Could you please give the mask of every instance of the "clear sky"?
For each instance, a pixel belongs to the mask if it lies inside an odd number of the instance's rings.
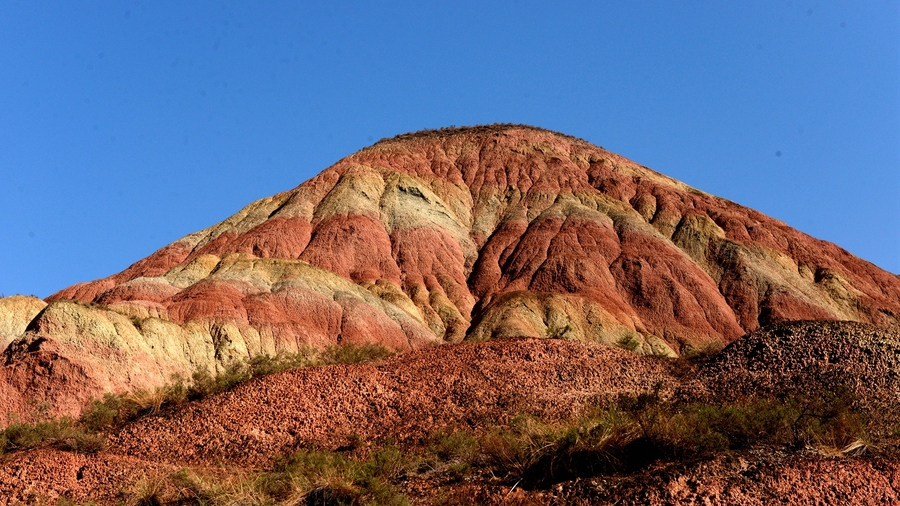
[[[72,284],[110,275],[184,235],[219,222],[251,201],[294,187],[341,158],[381,138],[425,128],[507,122],[532,124],[580,137],[703,190],[762,211],[812,235],[832,242],[892,272],[900,272],[900,1],[529,2],[357,2],[63,2],[0,2],[0,293],[47,295]]]

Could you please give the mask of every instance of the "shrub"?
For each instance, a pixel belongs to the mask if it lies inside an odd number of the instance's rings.
[[[547,338],[560,340],[563,339],[567,339],[569,335],[575,333],[575,328],[568,322],[563,325],[553,326],[554,327],[548,326],[546,329],[546,334]]]
[[[138,390],[132,393],[106,393],[102,399],[90,401],[83,411],[79,423],[89,431],[98,432],[126,423],[139,417],[158,414],[167,405],[175,405],[184,402],[188,396],[188,390],[177,377],[171,385],[156,388],[152,390]]]
[[[50,446],[82,453],[94,453],[103,449],[105,441],[101,436],[87,432],[72,417],[62,417],[56,420],[42,421],[33,424],[27,423],[12,423],[0,432],[0,454],[29,449],[41,446]]]
[[[366,504],[405,505],[409,501],[396,491],[391,482],[404,475],[413,461],[410,457],[404,454],[395,445],[389,444],[374,452],[365,462],[349,459],[338,453],[327,451],[301,450],[288,457],[276,458],[273,470],[260,476],[258,480],[262,485],[262,489],[274,499],[279,500],[300,496],[309,504]]]
[[[259,376],[282,372],[293,369],[326,364],[355,364],[384,358],[394,353],[378,344],[367,344],[361,345],[347,344],[331,346],[320,352],[312,348],[306,348],[297,353],[287,354],[280,353],[274,356],[262,355],[253,358],[247,362],[236,361],[229,364],[222,373],[214,376],[204,369],[195,371],[192,377],[192,384],[187,390],[186,397],[192,401],[231,389],[239,384]]]
[[[395,353],[379,344],[370,343],[359,345],[349,343],[347,344],[331,346],[327,347],[321,355],[321,361],[325,364],[355,364],[365,362],[373,361],[389,357]]]
[[[87,408],[82,412],[81,421],[84,426],[89,430],[94,431],[102,431],[112,426],[120,424],[132,418],[137,410],[137,406],[128,395],[108,393],[100,400],[94,400],[90,402]]]
[[[474,461],[479,449],[479,441],[470,432],[459,430],[453,430],[449,431],[439,431],[432,434],[430,438],[428,453],[441,462],[455,464],[469,464]]]
[[[246,363],[236,361],[227,365],[224,371],[220,374],[214,376],[205,369],[199,369],[193,373],[191,386],[187,389],[187,398],[190,400],[196,400],[228,390],[239,384],[252,378],[249,368]]]
[[[248,364],[250,375],[254,377],[282,372],[293,369],[301,368],[316,365],[316,350],[310,348],[306,348],[297,353],[282,354],[278,354],[274,356],[264,355],[258,356],[251,359]]]
[[[389,441],[379,449],[371,454],[369,458],[362,464],[360,476],[365,481],[373,478],[388,482],[392,482],[404,477],[412,469],[418,466],[419,460],[412,455],[405,453],[391,441]]]
[[[430,437],[426,455],[421,463],[435,472],[447,472],[452,479],[459,480],[468,472],[479,456],[479,440],[467,431],[456,430],[454,431],[440,431],[433,433]]]
[[[703,403],[680,403],[663,400],[656,389],[648,394],[620,397],[613,407],[595,408],[579,419],[549,424],[532,417],[517,417],[507,429],[494,428],[477,441],[481,459],[479,463],[490,468],[492,472],[524,487],[544,487],[560,481],[612,472],[629,472],[643,468],[657,460],[682,460],[701,459],[762,444],[792,448],[814,445],[833,450],[832,455],[863,454],[871,445],[867,436],[865,419],[850,409],[852,403],[843,395],[822,398],[754,399],[741,403],[718,405]],[[433,449],[432,454],[447,461],[451,453]]]
[[[500,471],[503,475],[511,478],[520,479],[524,478],[532,467],[539,461],[543,454],[554,446],[556,437],[554,433],[554,428],[531,416],[520,415],[515,418],[507,430],[495,429],[482,437],[480,444],[481,452],[491,467]]]
[[[724,349],[724,344],[717,342],[709,342],[698,347],[690,345],[685,345],[682,350],[681,355],[682,359],[694,362],[703,362],[712,358]]]
[[[478,443],[487,464],[501,474],[525,487],[538,487],[581,476],[592,476],[598,473],[623,469],[625,455],[639,435],[633,420],[617,409],[597,409],[574,421],[551,423],[542,422],[532,417],[516,417],[508,430],[495,430],[485,435]]]

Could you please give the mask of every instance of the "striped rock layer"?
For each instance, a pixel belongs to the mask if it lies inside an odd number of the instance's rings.
[[[215,372],[234,360],[341,343],[377,343],[399,351],[448,342],[523,336],[599,341],[641,353],[674,356],[693,350],[722,346],[763,325],[786,320],[852,320],[887,328],[900,328],[900,278],[829,243],[808,236],[758,212],[698,190],[582,140],[528,126],[496,125],[407,134],[379,142],[343,159],[295,189],[256,201],[221,223],[178,240],[114,276],[66,288],[45,301],[15,302],[18,313],[7,317],[0,303],[0,339],[6,331],[5,365],[0,371],[0,410],[25,412],[28,397],[46,399],[63,412],[76,412],[85,398],[108,391],[153,387],[202,367]]]

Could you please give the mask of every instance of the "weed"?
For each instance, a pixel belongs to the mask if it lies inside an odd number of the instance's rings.
[[[395,481],[403,477],[411,470],[418,466],[419,459],[411,455],[405,453],[390,440],[380,448],[374,452],[362,466],[362,475],[366,477],[373,477],[383,481],[390,482]]]
[[[243,382],[247,381],[253,377],[247,364],[239,361],[234,361],[226,366],[225,370],[221,373],[214,376],[205,369],[199,369],[192,374],[192,385],[188,388],[187,397],[190,400],[196,400],[228,390]]]
[[[370,343],[359,345],[349,343],[346,344],[327,347],[322,353],[320,357],[323,364],[354,364],[379,360],[393,355],[392,351],[379,344],[374,344]]]
[[[404,475],[413,463],[411,457],[404,454],[396,446],[388,444],[375,452],[365,461],[352,460],[336,452],[309,450],[300,450],[290,456],[276,459],[273,471],[260,476],[258,480],[263,490],[275,500],[284,500],[290,497],[303,497],[308,504],[333,504],[368,503],[398,505],[408,504],[408,500],[396,491],[391,483]]]
[[[362,451],[351,453],[305,449],[284,457],[277,457],[269,470],[253,473],[222,468],[214,478],[206,478],[187,469],[165,476],[143,477],[130,489],[129,504],[408,504],[408,499],[397,491],[397,485],[416,470],[425,469],[457,481],[477,473],[503,478],[523,488],[547,488],[559,482],[608,473],[630,472],[644,468],[655,461],[704,459],[757,445],[795,447],[798,443],[820,445],[819,451],[835,456],[858,455],[870,450],[865,421],[851,410],[850,397],[839,393],[821,398],[750,399],[744,402],[721,405],[674,402],[661,398],[658,388],[640,396],[623,396],[610,405],[589,407],[580,418],[561,421],[545,421],[529,415],[516,416],[508,426],[489,428],[479,435],[465,430],[447,430],[434,433],[427,442],[424,455],[406,451],[390,440],[368,444],[352,434],[348,448]],[[22,427],[15,425],[0,434],[1,441],[15,441],[14,445],[27,446],[47,440],[45,435],[34,436],[30,431],[68,434],[63,429],[48,427]],[[350,456],[368,453],[364,458]]]
[[[282,372],[293,369],[301,368],[316,365],[316,357],[317,351],[312,348],[306,348],[296,353],[288,353],[278,354],[274,356],[263,355],[252,358],[248,364],[251,376],[254,377]]]
[[[687,344],[684,345],[681,352],[681,358],[693,362],[704,362],[712,358],[724,349],[724,344],[717,342],[709,342],[698,347]]]
[[[42,446],[49,446],[82,453],[95,453],[104,447],[105,441],[101,436],[87,432],[72,417],[62,417],[58,419],[42,421],[33,424],[13,422],[0,432],[0,454],[30,449]]]
[[[479,449],[479,441],[469,432],[458,430],[451,431],[438,431],[431,435],[430,439],[429,452],[437,461],[452,464],[461,464],[467,467],[475,458]]]
[[[105,394],[102,399],[90,401],[83,411],[79,422],[85,429],[95,432],[100,432],[112,427],[118,426],[140,417],[157,414],[167,405],[175,405],[185,401],[188,394],[188,390],[180,379],[176,379],[171,385],[156,388],[152,390],[138,390],[132,393],[122,393],[118,394],[110,393]]]
[[[560,481],[610,472],[629,472],[643,468],[656,460],[680,460],[703,459],[761,444],[794,448],[813,445],[822,448],[832,448],[835,455],[855,455],[868,451],[872,444],[867,436],[865,419],[850,409],[852,403],[842,395],[811,400],[803,398],[777,399],[754,399],[741,403],[718,405],[703,403],[679,403],[662,400],[658,388],[646,394],[622,397],[610,408],[589,410],[583,417],[565,422],[549,423],[530,417],[517,417],[508,428],[489,431],[478,442],[481,461],[491,472],[527,487],[544,487]],[[447,459],[449,452],[433,451],[437,457]]]
[[[155,475],[149,476],[145,474],[134,483],[126,492],[127,499],[126,504],[130,506],[155,506],[164,504],[167,493],[168,484],[163,476]]]

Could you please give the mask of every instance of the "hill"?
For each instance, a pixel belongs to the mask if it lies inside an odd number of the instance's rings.
[[[0,384],[6,393],[2,411],[25,412],[24,397],[45,399],[61,412],[75,413],[87,396],[163,384],[174,374],[188,376],[198,367],[220,372],[232,361],[343,343],[377,343],[399,351],[464,340],[479,341],[511,336],[548,337],[604,342],[645,354],[675,356],[723,346],[762,325],[788,320],[851,320],[897,329],[900,316],[900,279],[828,242],[817,240],[746,207],[709,195],[584,141],[537,128],[510,124],[420,132],[383,140],[344,159],[292,190],[254,202],[223,222],[172,243],[120,273],[65,289],[15,314],[28,328],[6,349]]]
[[[695,189],[578,138],[523,125],[492,125],[417,132],[383,140],[343,159],[294,189],[253,202],[226,220],[168,245],[116,275],[66,288],[44,300],[19,296],[0,299],[0,503],[199,504],[645,504],[890,503],[899,501],[900,277],[751,209]]]

